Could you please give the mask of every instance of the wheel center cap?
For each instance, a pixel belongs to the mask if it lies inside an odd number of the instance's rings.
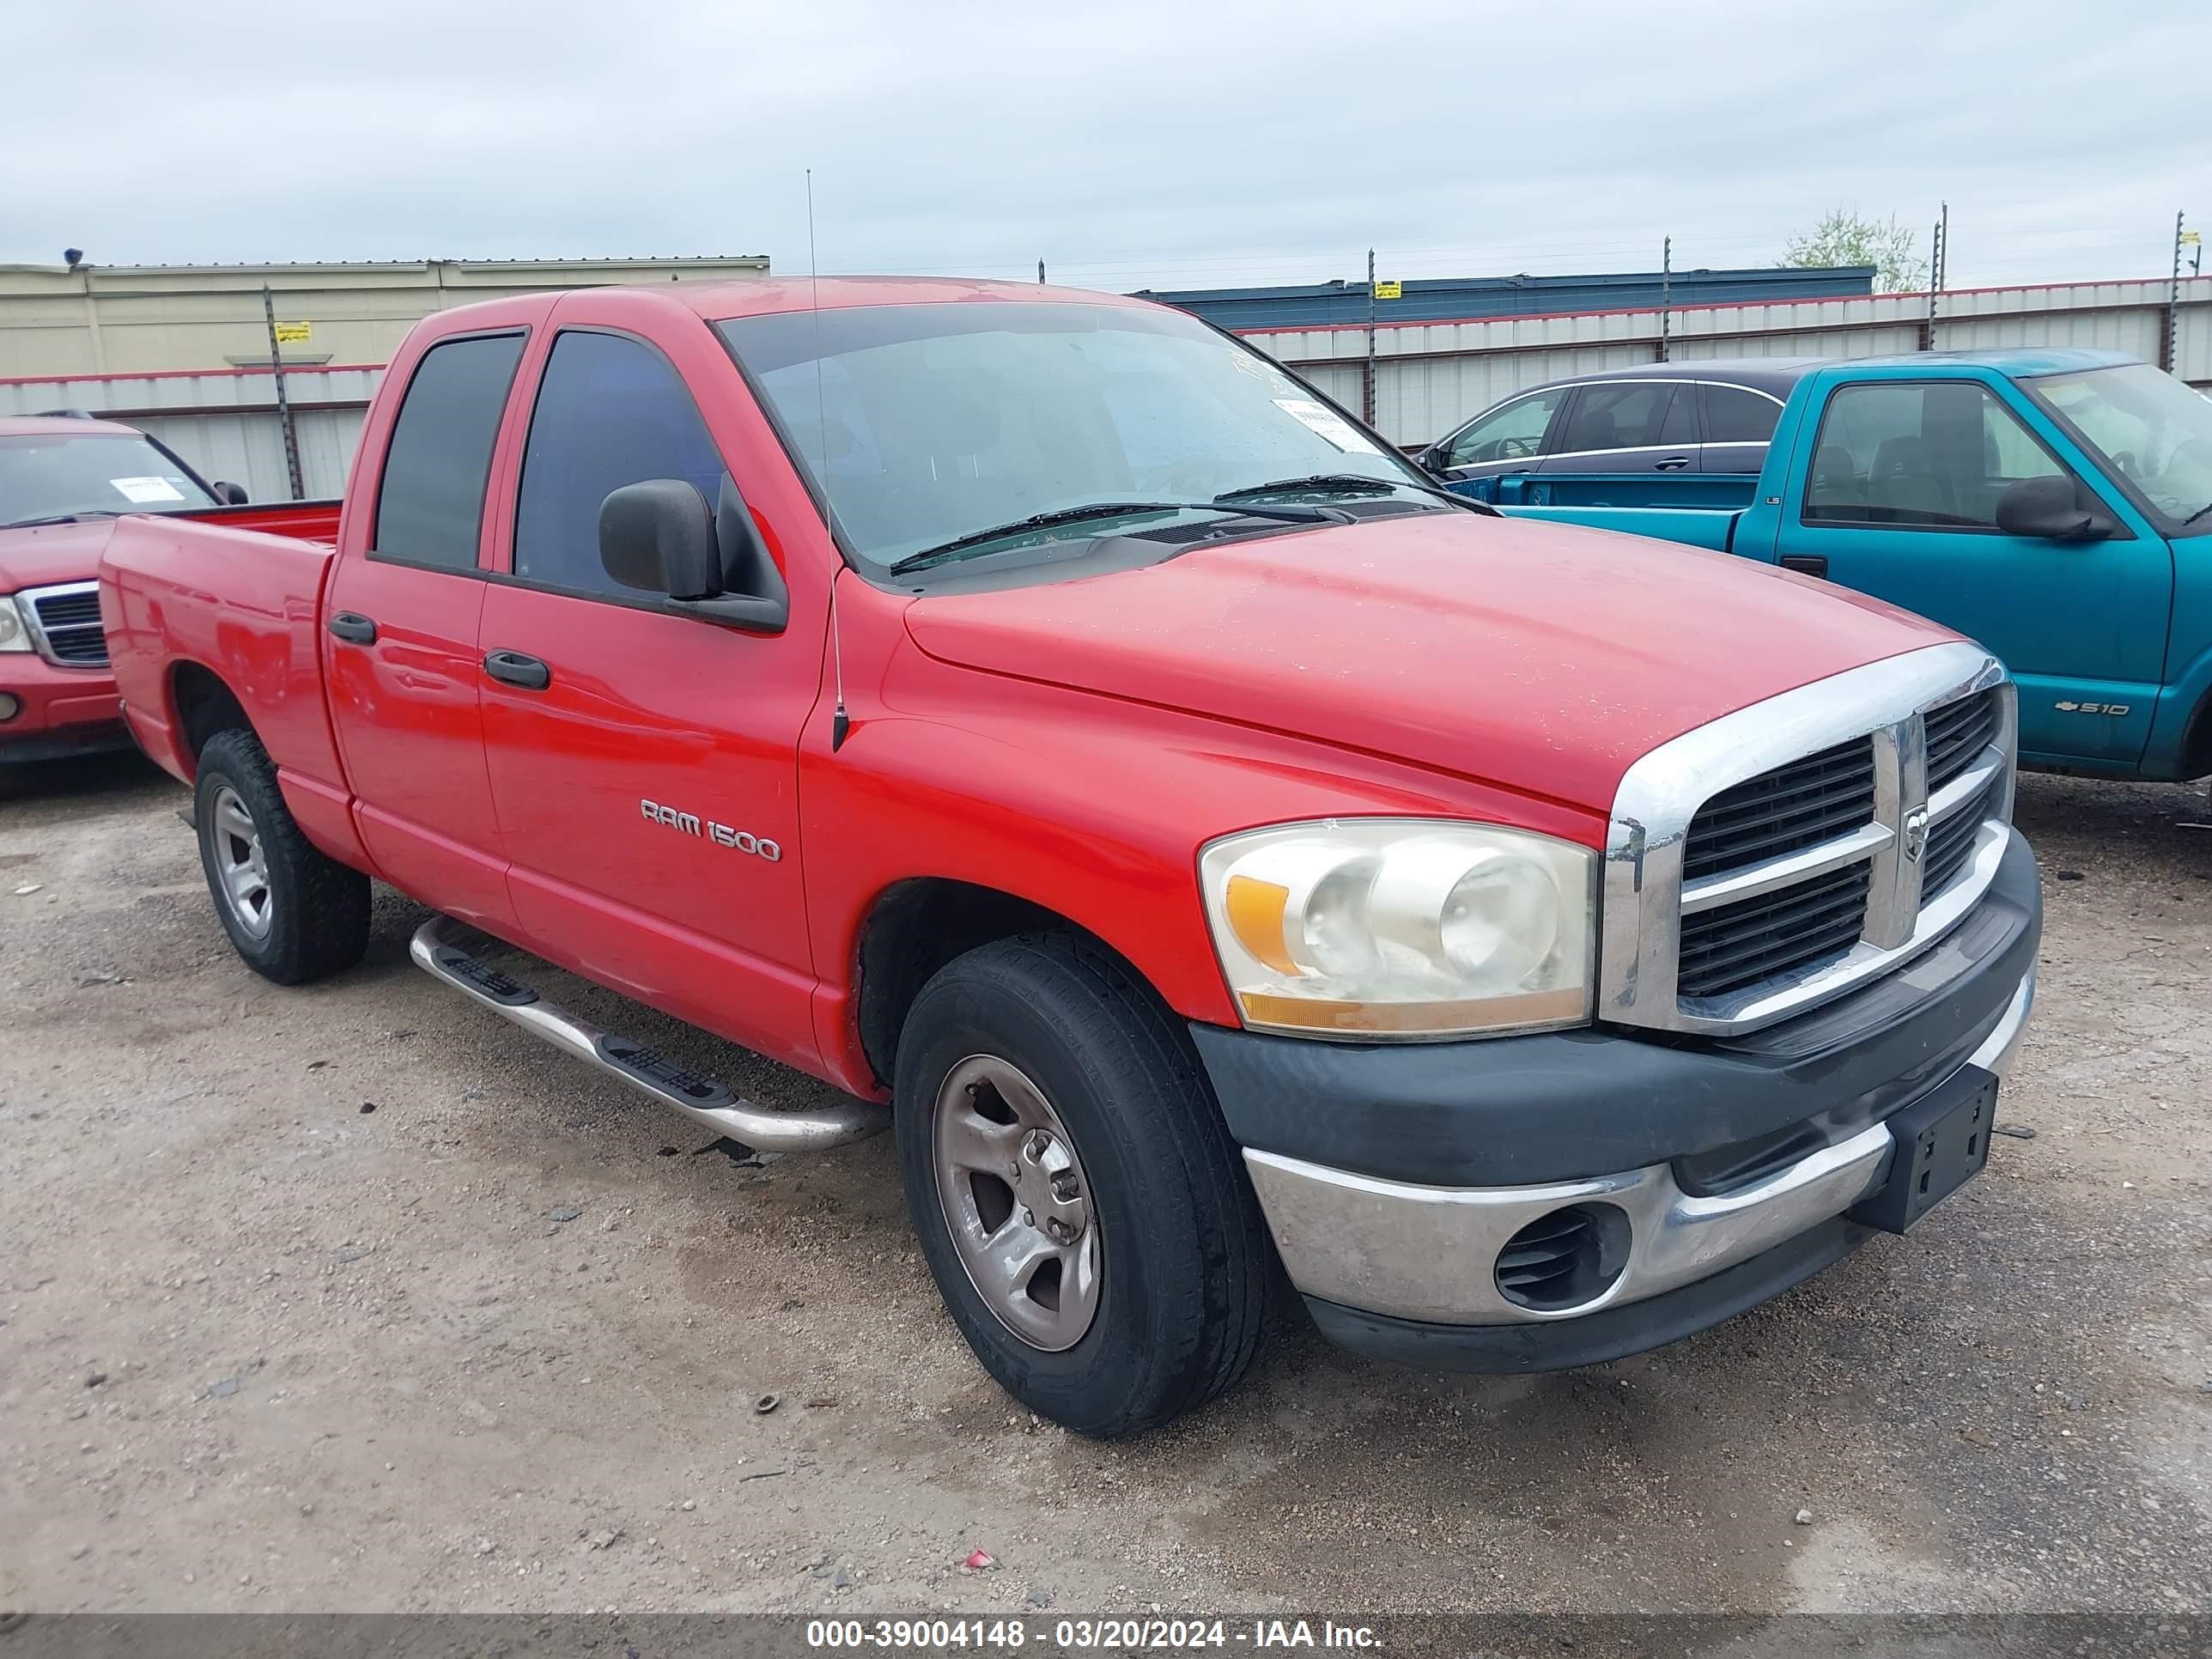
[[[1047,1129],[1035,1128],[1023,1138],[1017,1157],[1014,1190],[1026,1220],[1060,1244],[1079,1238],[1089,1224],[1087,1198],[1067,1147]]]

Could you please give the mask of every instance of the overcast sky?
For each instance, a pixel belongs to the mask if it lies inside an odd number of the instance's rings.
[[[976,4],[960,0],[592,0],[313,1],[16,0],[0,8],[0,261],[54,261],[71,245],[100,264],[768,252],[780,271],[806,268],[804,169],[813,167],[822,269],[1031,276],[1041,257],[1055,281],[1117,289],[1357,278],[1373,245],[1385,277],[1654,268],[1670,233],[1678,268],[1772,264],[1788,236],[1839,204],[1923,228],[1950,202],[1954,286],[2165,273],[2177,209],[2212,228],[2212,4],[2207,1],[1690,0],[1671,5],[1596,0],[1371,0]]]

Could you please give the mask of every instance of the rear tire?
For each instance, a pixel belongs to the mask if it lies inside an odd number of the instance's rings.
[[[370,894],[368,877],[330,859],[310,843],[285,805],[270,759],[251,731],[231,729],[218,733],[203,748],[197,768],[194,816],[204,868],[219,918],[240,957],[258,974],[280,984],[295,985],[317,980],[356,964],[366,952],[369,927]]]
[[[986,1369],[1024,1407],[1080,1433],[1109,1438],[1152,1428],[1218,1395],[1243,1373],[1259,1343],[1276,1272],[1257,1202],[1184,1030],[1147,988],[1102,945],[1055,933],[981,945],[945,966],[921,989],[902,1031],[895,1076],[895,1135],[906,1196],[922,1250],[954,1321]],[[1057,1254],[1066,1264],[1032,1273],[1027,1295],[993,1262]],[[976,1169],[1003,1150],[1005,1175],[971,1173],[959,1164],[971,1147]],[[1048,1274],[1052,1299],[1039,1306],[1037,1285]]]

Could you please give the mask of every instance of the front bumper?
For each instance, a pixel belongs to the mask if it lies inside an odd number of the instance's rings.
[[[32,652],[0,652],[0,690],[19,705],[12,716],[0,722],[0,763],[44,760],[130,747],[113,677],[106,669],[58,667]]]
[[[2032,856],[2017,836],[1981,907],[1944,943],[1899,973],[1790,1024],[1732,1041],[1698,1042],[1595,1031],[1414,1048],[1354,1048],[1193,1028],[1287,1270],[1325,1332],[1349,1346],[1429,1364],[1509,1370],[1557,1369],[1634,1352],[1727,1318],[1836,1260],[1868,1236],[1846,1213],[1884,1182],[1895,1146],[1887,1120],[1972,1069],[2002,1075],[2017,1049],[2033,1001],[2040,890]],[[1576,1204],[1609,1207],[1627,1219],[1616,1272],[1601,1292],[1570,1307],[1542,1311],[1501,1292],[1493,1264],[1521,1229]],[[1335,1098],[1300,1091],[1271,1066],[1316,1077],[1335,1073]]]

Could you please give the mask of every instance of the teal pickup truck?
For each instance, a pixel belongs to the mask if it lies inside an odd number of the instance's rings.
[[[2212,403],[2159,369],[2107,351],[2026,349],[1905,356],[1820,365],[1801,375],[1780,416],[1748,507],[1714,507],[1697,477],[1650,472],[1548,481],[1540,471],[1501,483],[1495,501],[1505,513],[1610,528],[1728,552],[1823,578],[1926,615],[1972,637],[2006,661],[2018,682],[2021,760],[2030,766],[2152,780],[2191,779],[2212,773]]]

